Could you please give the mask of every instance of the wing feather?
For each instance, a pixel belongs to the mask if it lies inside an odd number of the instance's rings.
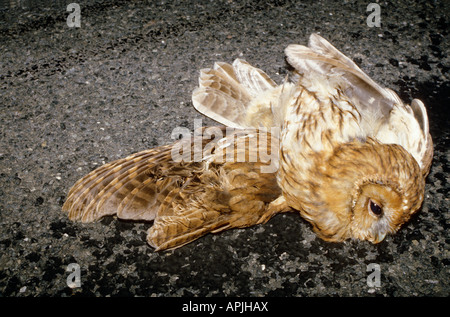
[[[190,242],[208,233],[216,233],[228,229],[246,227],[265,222],[271,218],[275,213],[291,210],[285,205],[276,200],[281,196],[281,191],[276,182],[276,173],[261,173],[261,168],[271,164],[264,155],[259,156],[254,161],[253,156],[259,152],[258,148],[278,141],[268,133],[259,134],[253,129],[238,131],[234,134],[228,135],[218,143],[213,155],[209,159],[209,167],[194,175],[179,188],[174,188],[166,197],[159,210],[153,226],[148,231],[147,242],[158,250],[177,248]],[[225,163],[223,159],[231,145],[234,151],[233,156],[228,156]],[[256,138],[256,142],[249,141],[249,138]],[[247,154],[240,157],[241,151]],[[245,157],[243,163],[239,158]]]
[[[110,188],[115,185],[120,184],[120,180],[139,169],[139,162],[146,165],[146,160],[156,154],[154,150],[148,150],[137,153],[126,158],[117,160],[113,162],[104,165],[91,172],[76,183],[69,192],[65,203],[62,209],[69,212],[69,218],[75,220],[92,221],[98,219],[104,215],[110,214],[114,214],[115,210],[98,209],[94,202],[98,203],[101,200],[106,188]]]
[[[277,85],[265,72],[258,68],[254,67],[247,62],[241,59],[236,59],[232,65],[236,76],[238,81],[245,87],[250,94],[254,97],[260,94],[269,89],[275,88]]]
[[[199,87],[195,89],[192,95],[193,106],[200,112],[218,122],[230,127],[239,128],[245,128],[250,127],[246,120],[247,111],[251,101],[262,93],[277,86],[266,73],[242,60],[236,59],[232,65],[225,63],[215,63],[213,69],[205,69],[201,70],[199,80]],[[266,107],[270,109],[269,103]]]
[[[239,129],[221,138],[207,139],[202,138],[202,150],[210,146],[209,153],[201,162],[176,162],[170,159],[172,145],[138,153],[104,165],[93,171],[77,182],[70,191],[63,208],[72,220],[95,221],[104,216],[116,214],[119,219],[154,220],[153,226],[149,229],[148,242],[158,250],[178,247],[192,241],[209,232],[217,232],[231,228],[245,227],[265,222],[282,209],[278,208],[270,208],[272,202],[279,198],[282,193],[276,182],[276,169],[269,172],[262,172],[262,168],[272,164],[271,160],[278,160],[277,153],[273,153],[272,142],[277,145],[278,139],[265,132],[254,129],[243,130]],[[260,150],[261,146],[269,146],[271,149]],[[191,146],[195,146],[195,139],[191,139]],[[226,127],[221,127],[223,133]]]
[[[307,88],[316,76],[329,78],[329,82],[334,82],[357,107],[360,112],[366,113],[370,116],[374,113],[381,113],[383,117],[387,117],[395,104],[402,104],[401,100],[393,91],[383,88],[375,82],[368,76],[351,60],[343,54],[327,41],[317,34],[311,34],[309,42],[309,47],[293,44],[288,46],[285,50],[288,62],[299,72],[301,76],[300,80]]]

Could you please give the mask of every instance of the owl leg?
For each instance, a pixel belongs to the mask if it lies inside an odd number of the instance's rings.
[[[279,197],[268,205],[267,210],[261,217],[257,223],[257,224],[261,224],[265,223],[269,220],[275,215],[279,213],[287,212],[292,211],[291,207],[288,205],[283,195]]]

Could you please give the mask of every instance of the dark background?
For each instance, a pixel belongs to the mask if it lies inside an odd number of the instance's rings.
[[[449,247],[449,101],[449,1],[381,1],[381,27],[367,27],[367,1],[106,1],[78,1],[81,8],[81,28],[69,28],[66,23],[68,1],[0,1],[0,296],[115,296],[120,295],[165,296],[448,296],[450,292]],[[327,243],[317,238],[309,225],[296,214],[278,215],[267,224],[205,237],[174,251],[156,253],[145,243],[146,231],[151,224],[119,221],[110,217],[93,224],[72,223],[61,210],[66,194],[75,181],[99,165],[151,147],[171,143],[171,131],[178,126],[193,128],[194,118],[203,118],[203,125],[214,124],[192,108],[191,92],[197,85],[199,70],[211,66],[216,61],[232,62],[237,57],[265,70],[279,84],[287,73],[283,50],[290,43],[305,44],[311,32],[318,32],[351,58],[377,82],[398,92],[405,102],[420,97],[427,106],[435,149],[433,166],[427,181],[425,202],[422,211],[395,235],[376,245],[365,242],[350,241],[339,244]],[[77,262],[81,269],[81,288],[71,289],[66,285],[66,266]],[[381,287],[369,288],[367,266],[371,263],[380,264]]]

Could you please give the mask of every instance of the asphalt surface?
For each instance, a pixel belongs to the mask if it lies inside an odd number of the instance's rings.
[[[81,9],[79,28],[67,26],[66,4],[58,1],[21,2],[20,6],[10,9],[10,3],[0,3],[0,296],[311,296],[450,296],[449,209],[450,134],[449,109],[449,1],[380,1],[381,27],[369,27],[366,22],[368,1],[179,1],[78,1]],[[175,251],[155,253],[145,242],[146,231],[152,224],[121,221],[110,217],[93,224],[73,223],[60,211],[68,190],[79,178],[102,164],[151,147],[171,143],[171,131],[179,125],[193,129],[194,119],[202,117],[204,126],[215,123],[195,111],[191,102],[191,92],[196,86],[200,69],[212,66],[215,61],[231,62],[239,57],[265,70],[276,82],[281,82],[288,72],[282,50],[290,43],[305,44],[311,32],[318,32],[351,58],[377,82],[398,92],[405,102],[420,97],[427,106],[435,149],[434,161],[426,186],[426,198],[422,210],[395,235],[376,245],[364,242],[327,243],[316,237],[309,224],[296,214],[278,215],[265,225],[208,235]],[[73,262],[80,268],[80,287],[69,288],[67,268]]]

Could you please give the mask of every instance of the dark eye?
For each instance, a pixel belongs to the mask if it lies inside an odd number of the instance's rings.
[[[381,216],[383,211],[381,206],[380,206],[370,199],[369,200],[368,208],[374,215],[378,216]]]

